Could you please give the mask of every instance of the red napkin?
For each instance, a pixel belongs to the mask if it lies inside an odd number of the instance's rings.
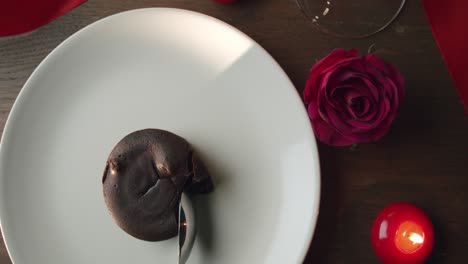
[[[465,108],[465,112],[468,114],[468,0],[423,0],[423,2],[429,22],[431,26],[434,37],[438,45],[453,81],[456,88],[461,98]]]
[[[87,0],[0,0],[0,37],[13,35],[31,31],[51,21],[86,1]]]

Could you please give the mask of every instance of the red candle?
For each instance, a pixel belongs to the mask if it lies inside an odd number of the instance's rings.
[[[373,247],[378,257],[386,264],[422,264],[429,256],[432,250],[434,243],[434,234],[433,227],[429,219],[421,209],[409,203],[395,203],[384,208],[378,215],[373,224],[371,235]]]

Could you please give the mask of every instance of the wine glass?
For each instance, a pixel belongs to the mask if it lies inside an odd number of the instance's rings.
[[[321,31],[328,34],[339,37],[354,38],[364,38],[375,34],[387,28],[398,16],[406,3],[406,0],[295,0],[298,6],[304,14],[311,22],[315,26]]]

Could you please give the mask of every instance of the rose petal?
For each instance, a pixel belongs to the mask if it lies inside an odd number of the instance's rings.
[[[374,67],[380,71],[380,72],[394,81],[397,87],[402,87],[401,92],[405,93],[404,92],[405,82],[403,75],[391,64],[387,63],[379,58],[373,54],[369,54],[365,56],[365,60],[367,61],[367,65]]]
[[[327,80],[322,80],[322,75],[330,71],[329,68],[331,67],[335,67],[335,64],[346,62],[348,58],[349,59],[357,58],[358,52],[354,49],[347,51],[343,49],[334,49],[326,56],[313,65],[310,71],[310,75],[305,87],[303,94],[304,102],[308,103],[313,100],[313,95],[317,90],[322,83],[327,82]]]
[[[368,142],[378,140],[388,132],[404,96],[404,79],[400,72],[393,66],[384,62],[372,54],[357,58],[357,51],[353,50],[347,52],[342,49],[336,49],[313,66],[304,91],[304,99],[308,105],[308,111],[311,122],[318,139],[330,145],[341,146],[349,145],[356,142]]]
[[[353,87],[349,86],[339,86],[332,89],[329,90],[331,90],[329,96],[327,92],[327,99],[330,105],[338,111],[342,111],[346,112],[347,110],[347,105],[345,101],[344,96],[348,91],[353,89]]]
[[[367,74],[363,73],[358,73],[360,74],[355,74],[355,77],[349,80],[349,84],[356,85],[354,86],[359,86],[365,95],[371,98],[377,102],[380,98],[379,88],[378,90],[377,86],[379,86],[379,82],[376,82],[372,77]]]
[[[374,105],[372,104],[370,99],[367,97],[361,97],[363,108],[361,111],[357,112],[355,110],[356,119],[362,120],[363,121],[367,121],[373,115],[369,112],[373,109],[374,109]]]
[[[335,111],[331,106],[327,104],[324,104],[320,106],[324,109],[324,116],[328,117],[327,118],[327,121],[330,125],[332,127],[339,131],[342,134],[346,134],[355,129],[348,123],[349,117],[347,113],[339,112]]]
[[[350,107],[352,111],[350,112],[352,116],[356,119],[360,119],[363,117],[365,118],[371,106],[370,101],[367,97],[366,97],[361,96],[356,98],[352,99],[351,106],[352,107]]]
[[[315,101],[317,97],[317,93],[318,89],[315,89],[314,86],[314,81],[316,81],[312,79],[308,79],[306,83],[305,88],[303,94],[305,103],[308,104],[313,101]]]
[[[367,67],[372,67],[376,69],[383,75],[392,81],[397,89],[398,99],[400,101],[402,101],[405,93],[405,80],[403,75],[392,65],[382,60],[373,54],[369,54],[364,57],[367,62]]]
[[[382,122],[389,116],[390,106],[390,102],[387,100],[383,100],[380,106],[379,114],[375,117],[378,119],[370,122],[362,122],[358,120],[350,120],[349,123],[356,128],[358,127],[362,130],[357,130],[352,133],[361,133],[365,132],[367,137],[372,138],[379,138],[385,134],[381,132],[387,131],[386,125],[387,126],[386,122]]]
[[[340,99],[338,95],[343,93],[338,90],[345,89],[349,89],[358,91],[361,95],[366,96],[372,96],[369,91],[368,87],[360,80],[359,76],[362,75],[361,73],[353,72],[353,69],[341,68],[335,71],[330,75],[329,73],[326,78],[328,79],[326,87],[326,92],[327,100],[333,103],[337,103],[335,101]],[[344,101],[340,101],[340,103],[344,103]]]
[[[333,128],[326,122],[317,115],[314,115],[314,118],[311,118],[311,122],[314,132],[316,136],[320,141],[329,145],[336,146],[347,146],[353,144],[354,142],[353,140],[341,134],[335,129]],[[309,107],[308,112],[316,113],[317,112]],[[314,108],[314,106],[311,107]]]
[[[361,92],[366,95],[377,99],[378,101],[379,96],[378,89],[374,88],[378,82],[375,82],[373,77],[368,74],[365,70],[365,67],[360,67],[363,71],[361,72],[355,71],[355,67],[362,66],[362,60],[357,61],[353,61],[352,64],[348,65],[344,68],[341,68],[334,73],[330,78],[329,83],[335,85],[341,85],[345,84],[362,88]]]
[[[346,105],[346,109],[350,116],[354,119],[358,119],[361,114],[362,116],[364,110],[369,107],[369,103],[367,101],[367,107],[365,104],[364,97],[360,95],[360,94],[353,90],[350,90],[345,96]]]
[[[390,111],[385,118],[386,119],[383,119],[378,127],[372,131],[369,131],[369,136],[376,140],[380,139],[382,137],[386,134],[387,134],[390,129],[393,122],[396,116],[397,108],[392,108],[394,109],[390,109]]]
[[[319,109],[318,104],[317,106],[316,102],[311,102],[308,106],[307,111],[308,109],[308,115],[311,120],[317,119],[317,118],[321,119],[318,109]]]
[[[376,112],[372,110],[377,103],[376,102],[379,96],[376,98],[374,98],[374,94],[378,94],[378,92],[372,92],[369,90],[378,90],[371,82],[364,81],[363,79],[354,78],[351,80],[347,81],[347,85],[336,88],[332,90],[333,95],[337,93],[338,89],[341,89],[341,87],[347,87],[349,92],[345,93],[341,91],[341,96],[346,96],[347,93],[351,93],[353,94],[352,98],[359,96],[365,98],[368,102],[365,112],[362,112],[359,116],[359,118],[366,120],[372,119]],[[350,101],[343,98],[338,98],[332,95],[332,105],[336,107],[337,104],[346,105],[346,107],[350,107]]]

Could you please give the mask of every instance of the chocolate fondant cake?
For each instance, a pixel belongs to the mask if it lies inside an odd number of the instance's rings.
[[[187,141],[181,137],[165,130],[153,129],[146,129],[131,133],[123,138],[114,148],[108,158],[102,179],[104,197],[106,205],[118,226],[131,235],[142,240],[153,241],[165,240],[176,235],[178,226],[178,205],[182,192],[194,193],[207,193],[213,191],[213,183],[205,166],[197,156]]]

